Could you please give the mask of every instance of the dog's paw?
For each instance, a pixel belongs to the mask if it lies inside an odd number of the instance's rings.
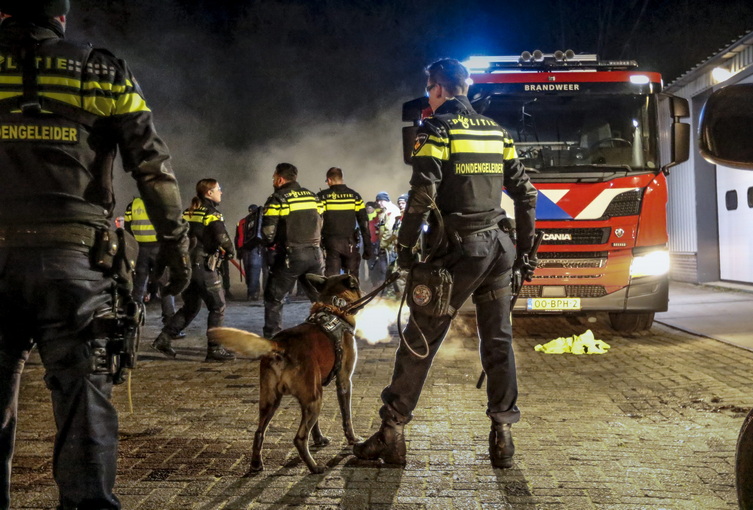
[[[349,445],[355,445],[356,443],[363,442],[364,440],[362,437],[358,436],[348,437],[347,440]]]
[[[309,466],[309,471],[310,469],[311,474],[320,474],[325,472],[326,470],[327,469],[323,466],[316,465],[312,466]]]
[[[324,436],[320,436],[319,438],[314,438],[313,441],[314,446],[325,446],[330,444],[330,439]]]

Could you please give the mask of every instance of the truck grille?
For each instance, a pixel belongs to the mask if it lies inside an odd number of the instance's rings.
[[[538,254],[538,268],[563,268],[567,269],[588,268],[600,268],[606,265],[608,253],[605,251],[598,252],[547,252]]]
[[[640,211],[641,200],[642,194],[642,190],[635,190],[622,193],[613,198],[610,204],[605,211],[601,219],[607,219],[613,217],[638,215]]]
[[[565,287],[566,297],[571,298],[575,297],[586,298],[598,298],[606,295],[607,293],[603,286],[595,285],[570,285]],[[537,298],[542,296],[542,285],[533,285],[525,284],[521,289],[520,294],[520,298]]]
[[[577,228],[555,229],[547,229],[545,238],[542,244],[547,245],[560,245],[603,244],[608,241],[610,233],[610,227],[605,227],[601,228]]]

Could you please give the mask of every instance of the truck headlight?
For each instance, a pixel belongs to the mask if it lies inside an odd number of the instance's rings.
[[[654,250],[656,251],[644,252],[635,254],[630,268],[630,276],[634,277],[657,276],[667,274],[670,269],[670,258],[668,250]]]

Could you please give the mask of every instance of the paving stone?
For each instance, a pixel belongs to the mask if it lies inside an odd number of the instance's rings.
[[[485,415],[486,395],[474,387],[480,372],[477,342],[468,324],[453,329],[436,357],[413,421],[406,427],[409,460],[405,470],[353,458],[343,436],[334,385],[325,389],[320,425],[332,444],[311,450],[316,461],[329,467],[322,475],[309,475],[292,443],[301,416],[296,402],[286,397],[266,434],[263,472],[248,473],[258,410],[258,362],[244,359],[224,364],[204,364],[206,315],[204,310],[187,330],[187,339],[175,342],[179,354],[176,360],[166,360],[148,348],[160,327],[158,306],[149,305],[139,364],[131,379],[131,412],[126,384],[115,388],[113,399],[120,412],[121,441],[116,491],[128,510],[300,508],[340,509],[612,509],[735,509],[734,462],[736,439],[744,416],[753,405],[749,384],[753,353],[703,337],[694,336],[657,324],[649,334],[616,335],[600,315],[596,323],[568,321],[560,317],[516,317],[514,326],[522,421],[513,427],[517,451],[513,470],[493,470],[487,458],[489,422]],[[53,420],[38,354],[33,353],[23,378],[12,492],[14,509],[46,509],[55,507],[57,496],[51,473]],[[372,346],[360,338],[352,406],[354,428],[365,439],[379,427],[380,392],[389,381],[398,338]],[[533,351],[533,346],[557,337],[583,333],[587,329],[613,346],[609,353],[595,356],[547,355]],[[263,308],[232,300],[226,311],[226,325],[261,332]],[[285,326],[293,326],[305,318],[309,305],[296,300],[284,308]]]

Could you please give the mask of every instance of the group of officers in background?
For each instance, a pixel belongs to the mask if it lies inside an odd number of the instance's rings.
[[[282,329],[282,312],[285,301],[297,285],[299,292],[313,302],[317,295],[304,275],[311,273],[329,276],[344,273],[353,274],[377,287],[394,269],[399,228],[408,195],[401,195],[396,206],[385,191],[379,192],[374,202],[364,203],[360,194],[346,185],[341,168],[333,167],[326,172],[327,189],[314,193],[298,184],[298,169],[290,163],[279,163],[273,174],[273,192],[263,206],[250,204],[247,215],[237,223],[233,243],[219,208],[222,198],[222,188],[216,179],[201,179],[196,186],[196,195],[182,216],[188,224],[191,247],[192,280],[182,294],[183,306],[176,310],[174,298],[160,291],[163,329],[151,346],[167,357],[175,358],[177,354],[171,342],[186,336],[184,330],[197,315],[203,302],[208,310],[207,329],[223,325],[225,306],[229,288],[228,262],[239,257],[242,267],[233,261],[246,279],[247,299],[252,300],[264,299],[264,336],[270,338]],[[140,249],[136,265],[133,294],[135,301],[143,303],[149,294],[148,288],[150,279],[162,290],[168,278],[158,272],[157,258],[159,242],[142,200],[136,197],[126,208],[124,227],[139,243]],[[208,340],[205,361],[232,361],[235,355]],[[387,295],[397,297],[402,288],[398,286],[387,289]],[[361,267],[361,259],[372,262]]]

